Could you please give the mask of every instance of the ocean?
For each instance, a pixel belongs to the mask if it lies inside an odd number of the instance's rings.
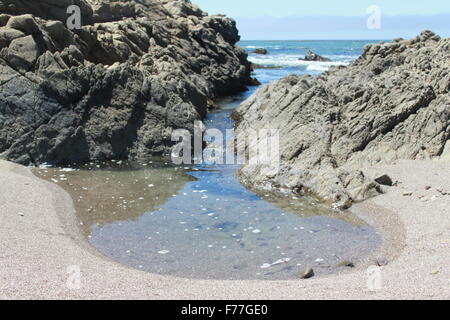
[[[366,44],[380,42],[380,40],[366,41],[297,41],[293,40],[289,41],[241,41],[237,44],[249,52],[249,59],[252,63],[268,67],[276,67],[276,69],[258,69],[254,71],[257,78],[263,85],[282,77],[293,73],[298,74],[310,74],[315,76],[325,71],[330,67],[334,65],[347,65],[356,59],[363,53],[363,49]],[[319,55],[332,60],[331,62],[311,62],[298,60],[304,57],[309,49]],[[257,48],[264,48],[270,52],[266,55],[255,54],[251,52]]]

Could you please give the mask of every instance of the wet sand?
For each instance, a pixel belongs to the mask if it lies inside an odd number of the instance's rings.
[[[367,268],[371,261],[364,266],[341,274],[321,277],[308,280],[274,281],[237,281],[189,280],[146,273],[126,267],[109,260],[98,253],[87,243],[77,220],[73,202],[69,195],[57,185],[36,178],[27,168],[0,160],[0,244],[0,298],[5,299],[328,299],[450,299],[450,250],[450,196],[442,194],[435,189],[443,189],[449,193],[450,169],[449,161],[402,161],[395,165],[373,168],[369,170],[388,173],[395,180],[402,181],[397,187],[390,188],[386,194],[353,207],[353,212],[369,223],[383,230],[384,244],[378,255],[389,263],[381,269],[382,285],[381,290],[369,290]],[[79,289],[69,289],[67,283],[71,266],[79,266],[81,271],[81,284]],[[425,186],[431,186],[431,190],[425,190]],[[412,193],[412,197],[403,195]]]

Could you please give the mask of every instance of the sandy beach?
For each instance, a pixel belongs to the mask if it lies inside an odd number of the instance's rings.
[[[7,162],[0,161],[0,279],[0,299],[450,299],[450,293],[450,218],[450,195],[444,195],[439,190],[449,193],[450,167],[448,161],[401,161],[394,165],[370,168],[369,171],[387,173],[396,181],[400,182],[396,187],[388,188],[386,194],[354,206],[352,210],[360,217],[383,232],[384,244],[378,255],[389,263],[381,268],[381,290],[369,290],[367,267],[376,262],[368,261],[366,265],[342,274],[297,281],[209,281],[182,279],[151,274],[131,269],[109,260],[98,253],[89,245],[80,231],[71,197],[58,186],[36,178],[28,168]],[[67,282],[71,275],[67,272],[73,265],[81,269],[80,289],[68,289]]]

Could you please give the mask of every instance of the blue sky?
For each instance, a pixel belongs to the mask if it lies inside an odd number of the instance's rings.
[[[411,38],[425,29],[430,29],[442,36],[450,37],[450,0],[444,0],[330,0],[225,0],[221,1],[213,0],[192,0],[201,8],[211,14],[222,13],[234,18],[237,22],[241,35],[244,40],[311,39],[390,39],[398,37]],[[366,10],[373,5],[377,5],[381,11],[380,29],[369,29],[366,23],[370,15]]]

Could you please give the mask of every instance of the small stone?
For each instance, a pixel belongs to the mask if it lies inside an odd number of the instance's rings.
[[[433,187],[430,186],[426,186],[425,189],[426,190],[428,191],[429,190]]]
[[[383,257],[378,257],[376,260],[376,264],[380,267],[388,265],[388,261],[387,258],[382,256]]]
[[[432,272],[431,275],[436,275],[440,273],[440,270],[436,270]]]
[[[309,279],[315,276],[314,270],[312,268],[308,268],[306,269],[302,271],[301,271],[299,275],[301,279]]]
[[[393,186],[394,183],[393,182],[391,178],[386,174],[382,175],[381,175],[376,178],[375,179],[376,182],[381,185],[389,186]]]
[[[403,196],[412,196],[413,194],[413,192],[405,192],[404,191]]]
[[[18,215],[23,217],[24,215],[24,213],[22,212],[18,212]]]

